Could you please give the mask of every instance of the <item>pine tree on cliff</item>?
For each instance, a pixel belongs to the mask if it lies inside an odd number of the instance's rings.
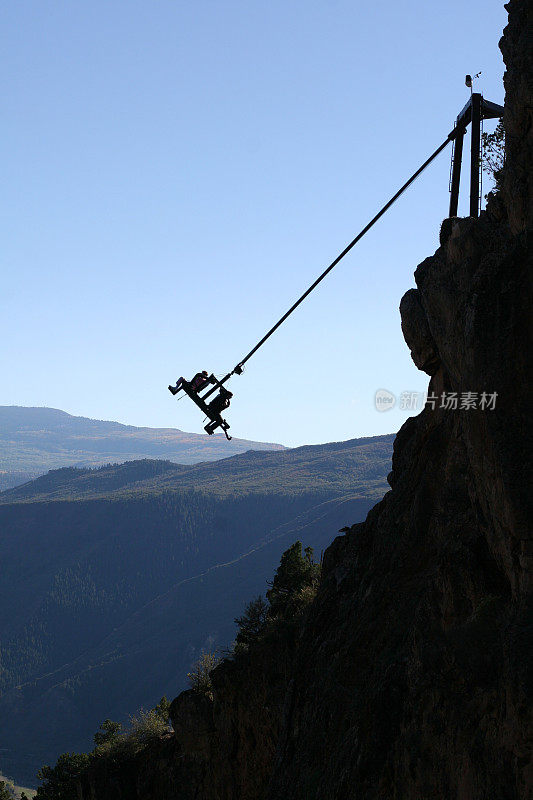
[[[43,766],[36,775],[44,784],[38,787],[36,797],[40,800],[78,800],[78,793],[74,782],[76,777],[86,769],[90,759],[88,754],[82,753],[63,753],[58,759],[55,767]]]
[[[296,541],[281,557],[280,565],[276,571],[274,578],[267,593],[267,597],[271,605],[270,614],[274,616],[290,611],[293,606],[299,606],[298,601],[303,592],[316,584],[320,571],[320,565],[315,563],[313,559],[313,548],[307,546],[302,555],[302,545],[301,541]]]
[[[121,723],[106,719],[100,726],[99,730],[94,735],[94,739],[95,747],[104,747],[113,742],[122,730],[122,726]]]
[[[269,607],[262,596],[258,596],[247,605],[242,616],[234,619],[239,628],[236,638],[236,643],[244,645],[249,645],[256,641],[259,637],[264,628],[267,618]]]
[[[5,781],[0,781],[0,800],[13,800],[13,796],[8,787]]]

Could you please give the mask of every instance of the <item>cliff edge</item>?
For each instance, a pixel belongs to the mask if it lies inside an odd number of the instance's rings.
[[[441,229],[441,247],[415,270],[416,289],[408,292],[401,301],[402,328],[414,362],[431,376],[425,411],[405,423],[395,441],[390,491],[363,522],[335,541],[326,553],[321,591],[300,646],[269,797],[273,800],[315,798],[424,800],[429,797],[468,800],[532,797],[533,777],[531,761],[532,544],[531,473],[532,234],[533,211],[532,6],[520,0],[508,2],[509,22],[500,45],[506,62],[505,88],[506,166],[501,196],[492,196],[480,218],[448,220]]]
[[[335,541],[326,553],[321,591],[300,646],[269,797],[273,800],[309,798],[387,800],[523,798],[532,796],[533,776],[531,761],[532,543],[531,475],[532,231],[533,212],[532,169],[532,6],[513,0],[508,4],[509,22],[500,45],[507,65],[505,119],[508,146],[502,195],[492,197],[480,218],[447,220],[441,229],[441,247],[415,270],[416,289],[408,292],[401,301],[402,329],[416,365],[430,374],[429,400],[422,414],[405,422],[395,441],[390,491],[363,522]]]

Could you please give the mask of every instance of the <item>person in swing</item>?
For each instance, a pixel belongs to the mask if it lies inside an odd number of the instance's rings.
[[[207,406],[211,421],[204,429],[210,436],[217,427],[222,427],[227,438],[227,429],[230,426],[221,418],[221,412],[230,406],[230,403],[233,393],[223,387],[221,387],[218,395]]]
[[[208,371],[204,370],[195,374],[191,381],[187,381],[183,376],[179,378],[174,386],[169,385],[168,388],[171,393],[175,395],[185,386],[197,393],[210,383],[212,382],[208,375]]]
[[[207,408],[209,409],[210,415],[219,416],[223,410],[230,406],[230,401],[234,394],[222,386],[218,395],[208,404]]]

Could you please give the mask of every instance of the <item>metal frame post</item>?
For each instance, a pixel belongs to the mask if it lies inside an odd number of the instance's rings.
[[[460,183],[462,157],[464,136],[466,132],[465,128],[458,125],[454,144],[453,161],[450,195],[449,217],[457,217]]]
[[[470,216],[478,218],[479,213],[479,180],[480,158],[481,128],[482,95],[479,93],[473,93],[471,100],[472,110],[471,149],[470,201]]]

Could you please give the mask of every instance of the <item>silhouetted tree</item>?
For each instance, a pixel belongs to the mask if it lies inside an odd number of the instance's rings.
[[[13,795],[8,788],[8,787],[5,781],[0,781],[0,800],[13,800]]]
[[[78,794],[75,783],[75,779],[87,766],[89,762],[89,756],[84,753],[65,753],[60,755],[55,767],[43,766],[36,776],[45,783],[37,789],[36,797],[40,800],[78,800]]]
[[[118,736],[122,729],[121,723],[107,719],[101,723],[99,730],[94,735],[94,742],[96,747],[100,747],[108,744],[114,740]]]
[[[483,155],[483,171],[493,179],[495,184],[494,188],[498,191],[501,187],[502,170],[505,164],[505,131],[503,123],[503,119],[500,119],[493,133],[482,133]]]
[[[302,545],[300,541],[296,541],[290,548],[283,553],[280,563],[267,594],[273,616],[298,609],[299,599],[305,591],[317,584],[320,571],[320,566],[313,560],[313,548],[307,546],[302,555]]]
[[[171,703],[164,695],[159,702],[154,708],[153,710],[158,717],[166,723],[170,722],[169,721],[169,712]]]
[[[209,652],[202,652],[201,656],[195,664],[191,672],[187,674],[187,678],[192,689],[212,699],[213,696],[212,691],[211,672],[219,662],[219,658],[215,653]]]
[[[258,639],[260,634],[263,629],[266,622],[269,608],[268,604],[262,596],[258,596],[247,605],[242,616],[234,619],[239,628],[236,638],[236,643],[248,646]]]

